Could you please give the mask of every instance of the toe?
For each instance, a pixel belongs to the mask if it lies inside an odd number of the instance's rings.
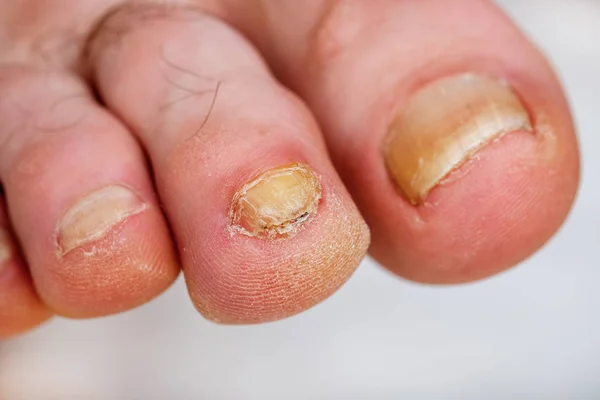
[[[118,121],[95,102],[86,85],[76,77],[68,73],[41,71],[33,67],[7,66],[0,71],[0,91],[4,94],[0,103],[0,120],[5,121],[0,127],[0,176],[4,185],[10,216],[31,272],[37,291],[46,304],[57,313],[72,317],[90,317],[115,313],[140,305],[164,290],[176,278],[178,267],[167,226],[155,198],[143,155],[136,141]]]
[[[101,22],[90,43],[88,63],[99,92],[108,106],[132,127],[149,152],[159,192],[176,237],[190,294],[196,307],[210,319],[226,323],[254,323],[278,319],[303,311],[330,295],[351,275],[366,251],[369,236],[365,224],[330,163],[318,128],[301,102],[276,82],[255,50],[236,32],[221,22],[192,8],[154,5],[132,5],[118,8]]]
[[[34,288],[25,264],[19,253],[17,243],[8,224],[2,200],[0,196],[0,339],[5,339],[9,337],[26,331],[40,324],[50,318],[51,313],[40,300]]]

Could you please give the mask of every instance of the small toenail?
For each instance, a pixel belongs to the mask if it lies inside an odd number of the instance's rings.
[[[131,216],[139,213],[146,209],[146,204],[136,195],[124,187],[115,185],[106,187],[91,193],[79,200],[60,220],[58,228],[58,242],[62,256],[78,247],[101,238],[108,233],[111,229]]]
[[[5,263],[12,258],[12,253],[13,255],[11,243],[8,232],[5,231],[4,228],[0,228],[0,265]]]
[[[532,131],[532,125],[527,111],[517,96],[505,82],[492,78],[466,73],[440,79],[429,84],[414,94],[392,123],[384,145],[384,156],[387,167],[394,180],[411,203],[418,204],[423,202],[431,190],[454,170],[459,167],[479,150],[504,134],[521,130]]]
[[[309,221],[317,212],[319,202],[321,198],[321,185],[317,176],[306,164],[294,164],[269,170],[246,184],[235,194],[229,214],[230,224],[230,229],[249,236],[274,237],[278,235],[283,236],[295,233],[301,226]]]

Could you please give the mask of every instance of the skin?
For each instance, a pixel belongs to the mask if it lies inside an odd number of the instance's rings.
[[[305,310],[332,294],[350,275],[367,251],[392,272],[419,282],[446,284],[482,279],[512,267],[541,247],[562,224],[573,202],[579,178],[578,151],[571,118],[562,90],[546,60],[500,10],[485,0],[308,1],[299,8],[295,0],[199,0],[176,6],[109,0],[28,0],[0,3],[0,173],[5,203],[0,204],[0,224],[7,230],[13,257],[0,268],[0,339],[23,333],[56,314],[78,319],[113,314],[138,306],[162,293],[183,269],[192,302],[207,318],[224,323],[255,323],[280,319]],[[401,195],[386,171],[381,148],[389,123],[416,88],[432,79],[460,72],[488,74],[508,79],[536,123],[539,132],[513,132],[488,146],[430,193],[425,204],[414,206]],[[320,178],[325,193],[315,217],[293,237],[272,240],[227,234],[227,214],[236,190],[262,172],[297,161],[310,165]],[[57,254],[56,226],[62,215],[84,195],[111,184],[124,185],[148,206],[81,251]]]

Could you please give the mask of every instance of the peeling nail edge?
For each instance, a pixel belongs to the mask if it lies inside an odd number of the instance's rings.
[[[263,172],[246,184],[235,194],[227,216],[228,222],[227,231],[232,238],[236,233],[249,237],[256,238],[266,238],[270,239],[289,238],[294,236],[305,228],[306,224],[317,215],[322,196],[322,191],[321,176],[317,175],[308,165],[301,163],[294,163],[287,166],[277,167]],[[273,227],[270,230],[261,232],[250,232],[238,223],[241,218],[240,211],[236,212],[236,206],[246,193],[254,187],[268,179],[291,171],[298,171],[307,172],[315,178],[317,191],[313,200],[313,206],[308,210],[290,222],[286,221],[286,225]],[[279,173],[269,174],[271,171],[280,169]]]
[[[136,208],[128,212],[121,214],[120,217],[111,224],[100,230],[94,234],[75,242],[72,246],[65,248],[60,239],[59,235],[57,235],[57,240],[59,251],[59,255],[63,257],[75,250],[85,245],[99,240],[106,235],[112,230],[123,223],[132,216],[139,214],[149,209],[149,204],[143,203]]]

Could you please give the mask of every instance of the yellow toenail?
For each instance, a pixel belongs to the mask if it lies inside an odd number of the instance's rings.
[[[131,216],[139,213],[147,208],[146,204],[137,196],[129,190],[121,186],[108,186],[89,194],[78,201],[61,219],[58,226],[58,242],[62,256],[78,247],[101,238],[108,233],[111,229]]]
[[[0,228],[0,265],[5,263],[12,258],[13,253],[10,238],[8,232],[4,228]]]
[[[505,82],[491,78],[467,73],[440,79],[426,86],[415,94],[401,111],[389,128],[388,136],[384,144],[384,157],[389,171],[396,183],[412,204],[422,203],[431,190],[454,170],[459,167],[479,150],[503,134],[520,130],[531,131],[532,127],[528,113],[516,95]]]
[[[318,204],[321,197],[321,185],[315,173],[304,164],[295,164],[277,168],[265,172],[245,185],[235,194],[229,215],[231,230],[250,236],[259,236],[274,237],[278,235],[288,235],[293,233],[317,213]]]

